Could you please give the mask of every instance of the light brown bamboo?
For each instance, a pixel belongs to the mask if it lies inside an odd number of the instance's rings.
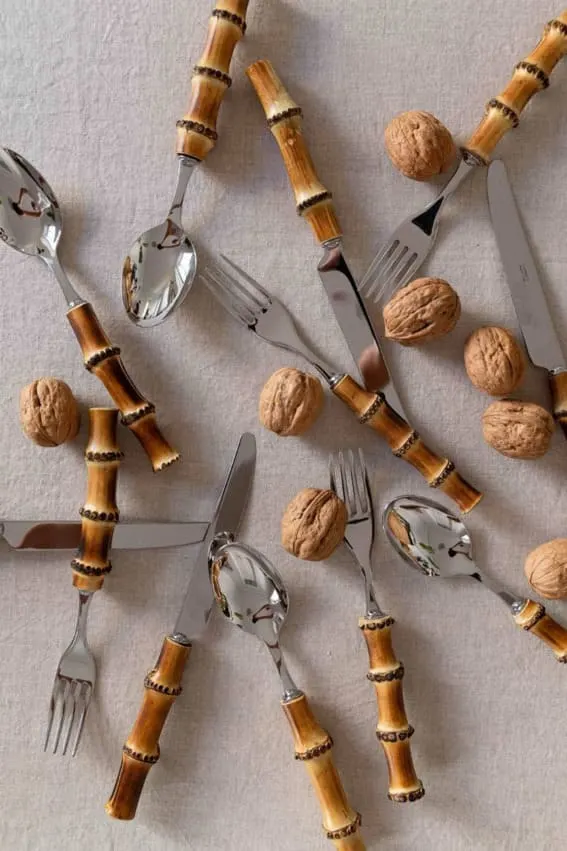
[[[81,509],[81,535],[78,550],[71,563],[73,571],[73,584],[81,591],[95,592],[101,588],[105,577],[111,570],[110,553],[114,528],[120,517],[116,503],[116,490],[118,470],[122,455],[118,445],[116,435],[118,411],[112,408],[90,408],[89,413],[89,436],[85,454],[87,473],[87,491],[85,503]]]
[[[120,357],[120,349],[112,345],[105,333],[90,303],[83,303],[68,311],[67,317],[82,350],[86,368],[101,380],[122,414],[122,422],[135,434],[149,457],[154,471],[163,470],[179,459],[179,453],[171,447],[162,434],[156,420],[154,405],[142,396],[127,373]]]
[[[205,158],[216,143],[218,136],[216,124],[221,103],[227,90],[231,84],[231,79],[228,73],[233,53],[237,43],[243,36],[246,28],[245,17],[249,0],[218,0],[209,22],[206,45],[203,53],[194,69],[191,84],[191,97],[187,113],[177,123],[177,153],[201,160]]]
[[[556,374],[550,374],[549,379],[552,392],[553,406],[553,416],[557,423],[561,426],[566,437],[567,437],[567,370]]]
[[[335,212],[331,194],[319,180],[302,132],[302,111],[291,98],[270,62],[266,60],[260,60],[248,67],[246,72],[265,111],[269,126],[279,146],[295,197],[298,213],[309,222],[318,242],[323,243],[341,236],[341,229]]]
[[[359,618],[359,626],[363,633],[367,645],[370,667],[368,678],[375,686],[378,708],[378,720],[376,735],[382,746],[386,757],[389,773],[389,798],[393,801],[401,803],[416,801],[424,796],[424,786],[415,771],[410,744],[414,729],[408,722],[405,709],[403,689],[404,665],[396,659],[392,643],[391,629],[395,621],[390,615],[379,618]]]
[[[344,375],[332,388],[333,393],[358,415],[360,422],[367,425],[385,439],[395,456],[401,458],[413,466],[427,481],[430,487],[440,489],[455,502],[463,513],[472,510],[482,498],[482,494],[460,476],[452,462],[437,455],[426,446],[416,431],[390,407],[382,393],[374,393],[366,390],[359,385],[350,376]]]
[[[176,698],[182,691],[181,684],[185,667],[192,646],[180,643],[171,636],[165,637],[156,666],[147,675],[144,681],[144,690],[143,701],[132,729],[123,747],[121,764],[112,793],[105,807],[107,813],[114,818],[122,820],[130,820],[134,818],[147,775],[160,756],[159,739],[171,708]]]
[[[466,144],[465,149],[487,163],[495,147],[508,130],[518,126],[520,114],[534,94],[548,87],[549,83],[549,76],[561,58],[567,54],[567,9],[547,25],[540,41],[534,50],[523,60],[516,65],[512,78],[504,90],[487,104],[485,115]]]
[[[283,710],[290,725],[294,739],[296,759],[303,762],[318,798],[323,816],[323,826],[327,836],[340,851],[365,851],[365,845],[360,834],[361,817],[349,804],[332,757],[333,742],[330,736],[317,722],[311,710],[305,695],[300,696],[288,701],[282,701]]]
[[[535,635],[552,649],[557,660],[561,663],[567,663],[567,630],[548,615],[546,613],[545,607],[539,603],[528,599],[522,610],[514,616],[515,623],[523,629]]]

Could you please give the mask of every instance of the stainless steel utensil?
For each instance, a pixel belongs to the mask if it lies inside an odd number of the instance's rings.
[[[427,576],[449,578],[465,576],[482,583],[500,598],[511,612],[517,625],[537,636],[551,648],[559,662],[567,663],[567,631],[549,616],[542,605],[529,599],[517,596],[498,583],[482,574],[473,559],[471,538],[464,524],[441,505],[428,499],[408,495],[399,497],[389,503],[384,510],[382,522],[389,541],[406,562]]]
[[[357,453],[340,451],[330,456],[330,487],[344,503],[347,509],[348,519],[344,542],[359,566],[364,579],[366,600],[366,613],[358,621],[367,645],[370,667],[367,677],[375,686],[378,708],[377,737],[383,747],[389,770],[389,799],[401,803],[416,801],[424,796],[424,786],[415,771],[409,743],[415,729],[408,723],[405,709],[402,683],[405,671],[403,664],[397,660],[392,643],[391,629],[395,622],[391,616],[383,612],[377,602],[373,585],[371,553],[374,537],[374,517],[371,493],[363,452],[359,449]]]
[[[129,523],[121,522],[115,529],[112,545],[114,549],[155,549],[188,546],[202,541],[207,531],[209,524],[203,521],[177,522],[152,522],[138,521]],[[79,545],[81,530],[81,523],[72,521],[0,521],[0,539],[4,539],[13,550],[28,551],[75,550]]]
[[[120,348],[111,345],[91,305],[82,299],[71,284],[59,261],[58,248],[62,232],[62,219],[60,209],[53,191],[39,172],[20,155],[10,150],[0,148],[0,237],[6,244],[22,253],[41,258],[53,272],[67,302],[67,317],[83,353],[86,368],[100,379],[122,413],[122,422],[132,430],[148,455],[155,471],[163,469],[176,461],[180,456],[167,442],[161,433],[156,422],[154,405],[142,396],[127,374],[120,358]]]
[[[122,293],[125,310],[131,320],[142,327],[149,327],[162,323],[182,303],[191,288],[197,268],[197,258],[194,246],[182,225],[182,209],[188,182],[196,166],[206,157],[217,141],[216,123],[221,103],[232,81],[228,73],[234,49],[246,30],[245,17],[249,0],[222,0],[212,12],[204,52],[194,70],[191,85],[191,100],[187,114],[177,123],[178,133],[177,147],[178,175],[176,190],[165,221],[145,232],[135,240],[124,261],[122,277]]]
[[[490,100],[484,117],[462,150],[462,159],[455,172],[437,198],[402,223],[375,257],[360,283],[360,290],[367,310],[377,326],[381,327],[376,308],[391,295],[393,291],[409,283],[430,252],[437,236],[440,213],[447,200],[477,167],[487,164],[495,147],[508,130],[518,126],[520,114],[533,95],[549,86],[549,75],[559,61],[567,52],[567,9],[547,25],[542,38],[532,53],[516,65],[512,79],[500,95]]]
[[[478,503],[482,495],[459,476],[451,460],[440,458],[425,445],[417,433],[390,406],[382,393],[372,393],[359,386],[350,376],[340,373],[316,355],[301,338],[287,309],[240,268],[223,256],[232,273],[218,267],[208,267],[201,275],[202,280],[230,314],[238,321],[266,341],[278,347],[295,353],[309,362],[325,381],[334,394],[358,415],[359,422],[366,424],[384,438],[395,456],[402,458],[416,468],[432,487],[441,489],[456,502],[461,510],[468,511]]]
[[[106,805],[107,814],[115,818],[125,820],[134,818],[145,781],[151,766],[157,762],[160,754],[159,738],[173,702],[180,693],[183,674],[193,643],[202,637],[209,620],[213,605],[213,595],[209,578],[208,560],[211,543],[218,534],[226,531],[237,532],[245,510],[254,474],[256,457],[256,443],[253,434],[245,433],[241,438],[207,533],[198,553],[182,605],[173,629],[164,639],[156,667],[145,677],[143,702],[133,727],[123,747],[121,766],[110,798]]]
[[[505,165],[501,160],[494,160],[488,170],[487,185],[490,214],[516,314],[530,360],[536,366],[546,370],[552,393],[554,418],[559,422],[567,437],[567,364],[555,331],[538,272],[511,188]]]
[[[222,612],[231,623],[262,641],[268,649],[280,676],[283,692],[281,704],[292,730],[296,748],[296,758],[304,762],[321,806],[324,829],[328,838],[334,842],[336,848],[363,851],[365,846],[359,833],[360,817],[349,805],[331,754],[333,742],[330,736],[317,722],[309,706],[306,696],[296,685],[287,668],[280,643],[280,633],[288,613],[288,597],[284,582],[274,567],[258,550],[235,541],[231,534],[221,534],[213,541],[209,560],[212,586],[215,598]]]

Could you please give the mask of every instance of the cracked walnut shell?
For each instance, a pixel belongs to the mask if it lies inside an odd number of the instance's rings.
[[[424,181],[442,173],[448,169],[456,158],[457,150],[450,131],[434,116],[426,111],[406,111],[394,117],[387,126],[384,135],[386,150],[394,166],[407,177],[415,180]]]
[[[473,331],[466,341],[464,349],[464,361],[467,374],[474,386],[494,396],[508,395],[516,389],[523,379],[526,363],[522,349],[512,334],[504,328],[496,326],[484,326]]]
[[[530,552],[525,561],[524,570],[529,583],[534,590],[541,596],[548,599],[558,599],[567,597],[567,539],[560,538],[546,542]]]
[[[407,346],[416,345],[442,336],[453,330],[461,314],[461,307],[458,295],[448,282],[440,278],[428,277],[417,279],[399,290],[385,306],[383,312],[386,337]]]
[[[283,548],[298,558],[310,561],[319,561],[328,558],[343,540],[347,521],[347,513],[345,505],[333,491],[310,488],[305,488],[298,493],[285,509],[281,525],[281,541]]]
[[[323,407],[324,394],[320,381],[315,377],[304,373],[294,368],[287,367],[278,370],[268,379],[261,392],[259,402],[259,420],[266,428],[281,436],[296,436],[305,433],[317,419]]]
[[[70,388],[65,382],[53,377],[44,377],[36,380],[22,389],[20,395],[20,419],[23,430],[27,437],[40,446],[47,447],[57,446],[75,438],[79,430],[80,416],[78,405]]]
[[[504,456],[515,458],[533,459],[543,456],[548,450],[554,429],[554,420],[550,413],[537,404],[521,401],[504,400],[493,402],[485,411],[482,419],[484,440]]]

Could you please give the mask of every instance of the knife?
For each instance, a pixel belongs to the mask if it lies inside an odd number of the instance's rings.
[[[129,523],[120,523],[114,530],[112,549],[149,549],[188,546],[203,541],[209,525],[206,521],[178,522],[152,522],[138,521]],[[41,551],[78,549],[82,523],[71,521],[0,521],[0,535],[12,549]]]
[[[172,632],[165,637],[157,663],[145,678],[143,702],[133,727],[123,747],[121,764],[112,794],[106,805],[106,811],[112,817],[123,820],[133,819],[145,781],[151,767],[160,758],[159,738],[173,702],[180,693],[183,674],[193,643],[201,637],[207,625],[213,605],[213,593],[209,577],[208,560],[210,546],[214,538],[221,532],[237,533],[246,505],[254,473],[256,457],[256,443],[253,434],[245,433],[241,438],[207,533],[197,556],[182,606]]]
[[[562,427],[567,438],[567,364],[557,337],[536,266],[512,191],[505,165],[502,160],[494,160],[488,170],[487,186],[490,214],[516,314],[528,354],[533,365],[547,370],[553,401],[553,416]]]
[[[324,252],[317,268],[318,273],[338,323],[357,367],[357,371],[367,389],[385,393],[388,403],[400,414],[404,415],[402,404],[392,382],[375,333],[342,250],[342,232],[335,212],[331,194],[319,180],[302,132],[302,111],[289,95],[269,61],[261,59],[248,67],[246,72],[264,109],[271,130],[279,146],[295,196],[298,213],[308,221]]]

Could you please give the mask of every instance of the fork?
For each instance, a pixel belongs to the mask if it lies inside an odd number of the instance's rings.
[[[391,616],[383,612],[377,602],[373,585],[371,554],[374,537],[374,514],[366,464],[362,450],[355,453],[351,450],[331,454],[329,462],[330,487],[345,504],[348,517],[344,543],[358,564],[364,578],[366,601],[366,614],[358,620],[367,645],[370,667],[367,677],[375,686],[378,708],[377,737],[383,747],[389,770],[389,799],[396,802],[412,802],[424,797],[424,787],[416,774],[409,741],[415,730],[408,722],[404,705],[403,688],[404,665],[396,659],[392,644],[391,629],[395,622]]]
[[[334,394],[356,414],[360,422],[369,426],[386,441],[395,456],[403,459],[415,467],[433,488],[438,488],[452,498],[463,512],[471,510],[483,496],[460,476],[451,460],[441,458],[428,448],[417,433],[388,403],[383,393],[373,393],[361,387],[348,375],[341,373],[318,357],[299,335],[291,315],[285,306],[232,261],[221,254],[222,259],[232,273],[219,266],[209,266],[200,275],[201,279],[225,308],[235,319],[268,343],[301,356],[319,373]]]
[[[375,257],[360,283],[359,290],[365,299],[378,304],[394,291],[410,282],[432,248],[438,232],[440,212],[448,198],[477,167],[487,165],[494,149],[505,133],[519,124],[519,116],[533,95],[549,86],[549,75],[567,50],[567,9],[547,25],[540,41],[532,53],[516,65],[511,81],[498,97],[491,99],[487,105],[485,115],[463,148],[461,161],[457,169],[437,198],[415,215],[411,216],[402,223]]]
[[[119,516],[116,501],[116,481],[121,455],[116,440],[117,410],[110,408],[90,408],[89,413],[89,438],[85,454],[87,469],[87,493],[85,505],[81,509],[81,536],[78,551],[71,563],[74,586],[79,590],[79,607],[75,631],[71,642],[62,655],[57,668],[49,705],[47,729],[44,744],[44,752],[48,747],[53,729],[52,750],[56,754],[64,729],[62,755],[66,754],[72,740],[71,755],[75,756],[80,742],[96,679],[96,661],[88,645],[86,633],[88,613],[94,593],[102,587],[105,575],[111,571],[109,556],[114,528]]]

